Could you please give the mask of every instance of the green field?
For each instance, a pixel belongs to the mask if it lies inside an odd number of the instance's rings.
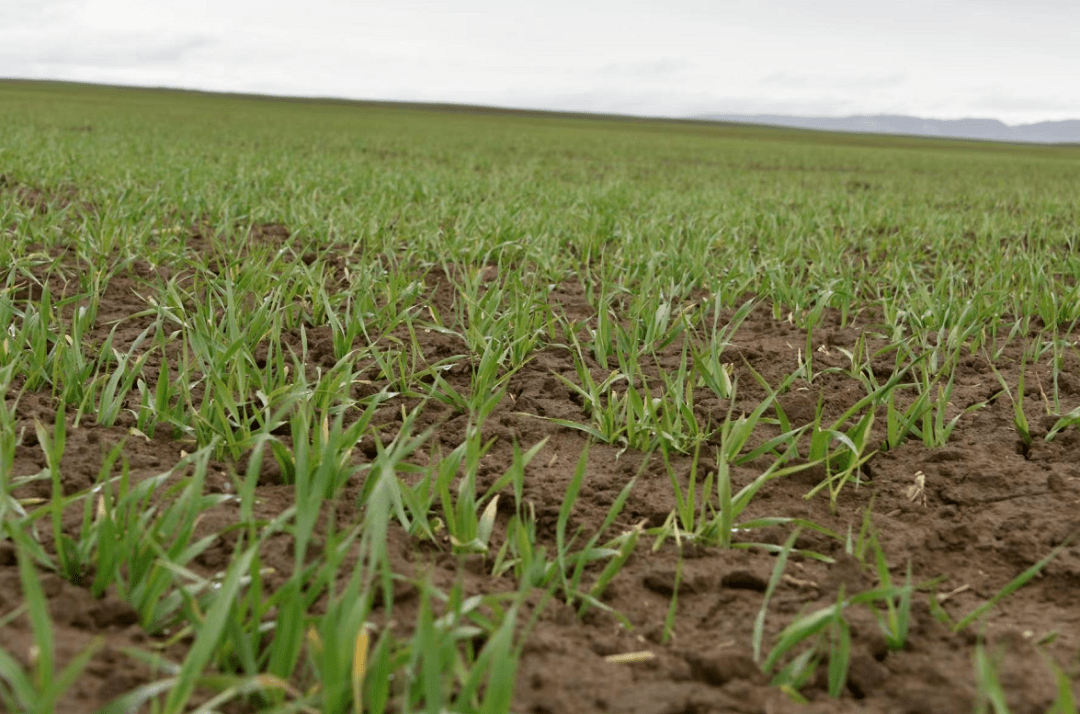
[[[1074,592],[1080,585],[1080,349],[1080,148],[829,134],[744,126],[0,81],[0,712],[504,712],[911,711],[1076,712],[1080,647]]]

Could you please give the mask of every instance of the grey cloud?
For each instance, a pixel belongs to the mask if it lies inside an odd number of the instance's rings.
[[[838,88],[859,89],[880,89],[896,87],[903,84],[906,80],[906,76],[902,73],[891,73],[887,74],[872,74],[834,80],[832,85]]]
[[[903,73],[869,74],[850,76],[836,76],[821,74],[817,75],[786,72],[776,72],[766,76],[760,81],[763,86],[774,87],[785,89],[808,89],[815,86],[839,89],[882,89],[896,87],[906,82],[906,77]]]
[[[146,67],[181,62],[200,50],[212,47],[218,43],[214,38],[204,35],[192,35],[162,39],[149,34],[130,33],[106,35],[88,35],[80,33],[63,41],[46,44],[28,52],[22,51],[19,58],[25,62],[54,66],[75,66],[89,68]]]
[[[973,99],[969,102],[969,106],[980,110],[994,112],[1047,112],[1080,115],[1080,95],[1075,94],[1072,101],[1055,98],[1028,96],[1022,96],[1011,94],[993,93]]]
[[[811,79],[809,75],[802,75],[785,72],[777,72],[769,75],[761,80],[762,84],[768,86],[775,86],[789,88],[805,88],[809,86]]]
[[[53,20],[61,20],[74,12],[81,4],[76,0],[5,0],[0,6],[0,24],[6,30],[29,29],[40,29],[45,27],[47,23]]]
[[[999,0],[987,0],[988,12],[972,12],[979,0],[960,0],[953,5],[914,0],[918,11],[900,7],[869,10],[851,0],[824,0],[816,4],[786,0],[773,3],[728,2],[719,12],[715,1],[679,0],[661,13],[643,0],[599,0],[583,14],[580,3],[554,0],[541,12],[480,0],[463,0],[450,11],[432,0],[405,0],[396,4],[328,2],[302,4],[248,0],[151,3],[128,0],[0,0],[0,76],[46,78],[368,98],[472,102],[508,106],[670,116],[723,113],[829,116],[879,113],[947,117],[991,115],[1011,123],[1080,115],[1080,95],[1070,84],[1077,44],[1064,41],[1080,5],[1076,0],[1033,0],[1034,8],[1056,8],[1053,17]],[[925,16],[942,18],[924,29]]]
[[[691,65],[686,60],[671,58],[662,58],[649,61],[625,63],[615,63],[606,65],[600,68],[600,74],[611,77],[634,78],[650,78],[659,79],[669,77],[689,69]]]

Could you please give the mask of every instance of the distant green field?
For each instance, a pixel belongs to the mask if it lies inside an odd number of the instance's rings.
[[[3,86],[3,172],[16,180],[48,188],[71,184],[100,208],[95,217],[111,244],[138,253],[152,229],[169,229],[198,218],[229,234],[238,223],[280,222],[314,242],[334,237],[376,251],[400,252],[404,236],[414,261],[468,261],[505,252],[551,279],[579,269],[581,254],[603,255],[603,273],[632,288],[644,271],[677,289],[748,290],[795,308],[814,304],[826,288],[835,287],[834,302],[851,297],[897,304],[911,314],[941,316],[949,303],[974,299],[979,313],[1040,315],[1068,321],[1077,318],[1074,253],[1080,193],[1080,150],[843,135],[699,124],[436,112],[333,102],[275,100],[9,82]],[[1046,294],[1058,294],[1065,314],[1047,314]]]
[[[1080,316],[1080,149],[821,133],[705,123],[209,94],[0,80],[0,711],[589,712],[601,706],[580,693],[594,688],[613,711],[677,711],[660,684],[718,695],[732,677],[700,664],[705,641],[745,649],[747,703],[781,698],[881,712],[907,705],[899,692],[935,686],[965,706],[1024,709],[1021,696],[1048,682],[1042,710],[1073,711],[1077,622],[1044,604],[1075,579],[1072,448],[1080,417],[1080,366],[1074,329]],[[994,628],[1031,629],[1041,674],[1011,688],[1007,661],[991,657]],[[719,624],[700,594],[726,589],[731,616]],[[919,656],[938,663],[952,680],[928,684],[913,664]],[[1031,547],[993,529],[1005,521],[1033,534]],[[969,523],[957,542],[940,527],[949,519]],[[712,585],[686,590],[695,566]],[[835,579],[848,560],[863,581]],[[991,625],[987,614],[1002,602],[1016,604]],[[862,615],[884,645],[873,651]]]

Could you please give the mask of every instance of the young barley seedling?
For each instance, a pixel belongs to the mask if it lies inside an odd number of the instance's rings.
[[[973,658],[974,662],[977,687],[977,698],[974,711],[978,714],[986,714],[991,711],[995,714],[1011,714],[1011,710],[1007,703],[1005,692],[997,672],[1001,657],[992,655],[987,652],[984,643],[980,641],[976,646]]]
[[[784,573],[789,556],[800,534],[800,528],[795,528],[783,545],[778,556],[764,594],[761,607],[755,619],[752,636],[752,649],[755,662],[761,662],[762,643],[764,631],[764,626],[768,605]]]
[[[1069,545],[1069,541],[1065,541],[1054,549],[1045,557],[1028,568],[1012,580],[985,602],[978,606],[956,623],[953,627],[953,632],[960,632],[982,617],[1002,600],[1018,590],[1028,583],[1034,578]]]
[[[9,618],[27,611],[33,635],[33,644],[29,656],[29,674],[17,659],[0,646],[0,702],[11,711],[20,711],[50,713],[55,711],[58,701],[80,676],[104,642],[96,641],[80,652],[59,672],[55,671],[56,650],[55,635],[45,596],[31,555],[20,547],[17,551],[19,576],[26,607],[16,609],[14,613],[0,621],[0,631],[9,624]]]

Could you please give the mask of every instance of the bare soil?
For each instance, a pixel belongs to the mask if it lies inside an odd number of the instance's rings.
[[[1020,443],[1006,397],[960,420],[948,446],[930,451],[913,440],[870,459],[863,484],[845,486],[833,515],[826,495],[803,498],[822,475],[813,469],[766,485],[747,515],[805,518],[839,533],[857,532],[868,507],[896,580],[911,566],[916,583],[940,577],[941,606],[957,620],[1069,538],[1074,540],[1033,582],[996,606],[985,621],[956,635],[931,614],[929,592],[917,595],[907,649],[891,652],[868,610],[850,614],[855,646],[846,694],[839,701],[827,697],[824,672],[802,692],[811,702],[801,707],[768,683],[751,656],[751,633],[775,559],[762,551],[679,547],[670,539],[656,551],[646,537],[604,594],[604,601],[630,621],[630,629],[596,608],[583,615],[555,598],[547,604],[523,648],[514,709],[532,714],[575,714],[596,711],[678,714],[860,711],[905,714],[971,711],[975,695],[973,651],[981,638],[996,658],[1009,704],[1017,714],[1045,712],[1056,694],[1053,677],[1035,643],[1055,634],[1045,649],[1072,673],[1080,650],[1080,544],[1080,434],[1072,427],[1049,444],[1038,435],[1030,448]],[[481,489],[496,480],[510,461],[514,441],[526,446],[549,440],[527,471],[525,498],[535,504],[540,536],[553,552],[557,514],[587,437],[535,416],[586,421],[582,407],[553,373],[576,379],[569,352],[548,346],[510,380],[509,395],[484,424],[484,436],[498,439],[481,467]],[[86,586],[43,572],[41,578],[54,620],[60,666],[95,641],[105,642],[60,708],[68,712],[90,712],[153,676],[120,651],[166,641],[165,633],[145,633],[135,612],[113,594],[95,600]],[[571,526],[590,534],[599,528],[615,496],[636,472],[642,474],[613,531],[662,525],[676,505],[662,459],[595,444]],[[767,612],[766,646],[796,615],[835,603],[839,591],[853,593],[876,585],[876,574],[846,554],[843,543],[807,530],[797,545],[833,557],[833,564],[793,557]],[[134,482],[170,470],[186,447],[161,430],[153,439],[135,437],[125,420],[107,428],[87,421],[70,430],[61,473],[69,495],[91,486],[111,446],[121,442]],[[776,385],[795,368],[807,335],[761,303],[740,328],[727,352],[741,386],[736,412],[763,399],[747,365]],[[396,530],[389,535],[396,570],[410,578],[426,577],[441,588],[461,581],[469,594],[515,590],[511,578],[492,578],[482,562],[454,558],[447,543],[417,543]],[[866,393],[844,374],[828,374],[784,393],[780,402],[795,425],[809,422],[820,399],[828,415],[839,415]],[[92,342],[104,340],[112,320],[143,308],[147,286],[159,285],[163,269],[135,263],[113,277],[103,294]],[[15,455],[15,476],[39,473],[46,462],[33,434],[35,419],[50,425],[57,407],[50,394],[25,393],[15,408],[24,437]],[[873,314],[862,315],[843,328],[835,313],[812,335],[817,369],[848,365],[841,349],[876,333]],[[963,361],[953,402],[958,410],[1001,391],[987,360],[977,353]],[[421,426],[439,425],[433,440],[449,449],[461,442],[468,418],[432,401],[422,415]],[[271,517],[289,506],[292,492],[269,459],[257,492],[263,517]],[[0,616],[23,601],[14,548],[0,541]],[[1050,428],[1039,387],[1050,382],[1049,366],[1028,365],[1026,410],[1038,433]],[[581,285],[569,281],[550,293],[554,308],[578,318],[592,316]],[[427,362],[468,351],[455,338],[432,331],[417,334]],[[292,548],[287,536],[272,537],[261,556],[283,581],[291,569]],[[33,634],[22,616],[3,629],[4,648],[26,660]],[[221,570],[231,557],[233,541],[224,536],[194,564],[207,575]],[[334,362],[328,327],[308,329],[310,366]],[[454,292],[442,274],[432,271],[424,280],[442,315],[453,315]],[[396,595],[394,619],[404,629],[419,605],[415,589],[405,584]],[[695,403],[700,418],[717,424],[730,405],[700,389]],[[55,292],[77,267],[58,254],[40,270]],[[219,531],[240,517],[232,505],[207,513],[199,535]],[[1020,344],[1008,347],[997,367],[1013,385],[1019,376]],[[356,519],[357,482],[334,507],[339,523]],[[679,561],[683,561],[673,637],[662,641]],[[208,488],[227,491],[232,463],[213,463]],[[764,462],[734,468],[734,488],[747,484],[768,465]],[[402,403],[390,402],[375,420],[392,436]],[[749,540],[782,543],[791,529],[779,527],[745,535]],[[652,373],[674,366],[682,348],[679,340],[660,355]],[[127,344],[147,325],[138,320],[123,324],[113,339]],[[42,480],[15,494],[22,498],[50,498],[50,484]],[[259,230],[253,240],[288,240],[288,230],[273,225]],[[456,388],[467,389],[470,370],[455,368],[444,375]],[[607,656],[647,651],[653,656],[628,663],[612,663]],[[512,513],[512,498],[503,498],[495,540]],[[41,289],[29,283],[15,293],[22,300],[39,299]],[[691,459],[678,456],[671,462],[685,484]],[[1070,394],[1080,393],[1080,381],[1070,375],[1061,386]],[[919,474],[925,479],[922,493],[910,492]],[[882,359],[882,379],[891,371],[891,359]],[[151,379],[158,373],[152,359],[145,370]],[[358,460],[374,453],[360,444]],[[384,387],[372,374],[372,390]]]

